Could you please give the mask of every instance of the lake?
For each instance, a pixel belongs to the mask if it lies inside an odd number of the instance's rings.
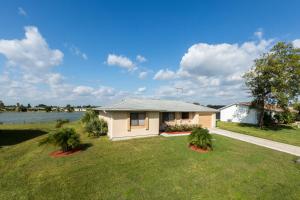
[[[12,124],[21,123],[26,123],[45,122],[55,121],[58,119],[67,119],[71,121],[79,120],[84,113],[85,112],[70,112],[72,113],[64,112],[0,112],[0,123],[8,123]]]

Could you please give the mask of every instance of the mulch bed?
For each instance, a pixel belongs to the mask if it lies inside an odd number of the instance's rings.
[[[60,151],[62,150],[55,151],[51,153],[50,152],[50,156],[55,158],[59,157],[63,157],[72,155],[78,152],[83,151],[79,148],[76,149],[74,149],[66,152]]]
[[[191,132],[165,132],[163,133],[170,134],[191,134]]]
[[[194,145],[189,145],[189,148],[194,151],[201,153],[206,153],[210,151],[208,149],[206,150],[200,148]]]

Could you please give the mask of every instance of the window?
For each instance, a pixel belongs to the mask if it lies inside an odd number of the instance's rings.
[[[163,122],[168,121],[173,121],[175,118],[175,113],[173,112],[164,112],[163,115]]]
[[[182,115],[182,119],[189,119],[189,112],[182,112],[181,117]]]
[[[144,126],[145,124],[145,120],[146,114],[144,113],[130,113],[130,125],[133,126]]]

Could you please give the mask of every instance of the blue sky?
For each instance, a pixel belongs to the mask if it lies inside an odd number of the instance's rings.
[[[178,99],[206,104],[226,104],[249,99],[241,75],[251,67],[252,61],[278,41],[293,42],[295,46],[300,46],[299,1],[276,1],[271,1],[1,1],[0,16],[0,98],[5,104],[26,103],[42,103],[60,105],[68,103],[79,105],[86,104],[102,105],[126,97]]]

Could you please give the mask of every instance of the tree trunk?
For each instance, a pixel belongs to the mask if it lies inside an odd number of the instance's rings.
[[[259,127],[262,129],[264,125],[264,118],[265,108],[264,101],[262,101],[260,107],[261,107],[260,110],[259,123]]]

